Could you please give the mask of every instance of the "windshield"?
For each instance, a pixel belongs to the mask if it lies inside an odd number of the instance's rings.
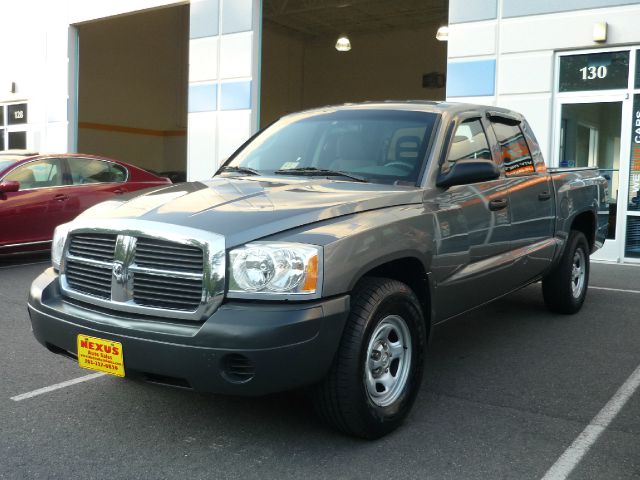
[[[0,172],[4,170],[6,168],[15,163],[15,161],[11,160],[4,160],[0,159]]]
[[[356,109],[292,115],[278,121],[255,138],[228,163],[228,167],[236,167],[236,172],[242,173],[241,168],[250,169],[261,175],[282,174],[314,174],[330,176],[332,172],[342,172],[370,182],[392,184],[415,184],[422,168],[431,134],[438,115],[434,113],[409,111]],[[228,168],[226,174],[232,174],[234,168]],[[341,178],[349,181],[349,176]]]

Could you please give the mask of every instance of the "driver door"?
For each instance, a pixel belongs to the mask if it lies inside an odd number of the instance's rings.
[[[436,299],[438,306],[437,321],[442,321],[488,301],[506,292],[505,282],[500,280],[508,264],[507,259],[511,245],[511,231],[509,189],[499,157],[489,146],[495,144],[494,138],[485,119],[478,115],[459,119],[454,126],[450,141],[450,147],[439,169],[443,174],[457,161],[467,159],[481,159],[495,161],[500,168],[501,176],[496,180],[453,186],[438,192],[435,198],[436,217],[436,253],[433,259],[433,269]]]
[[[0,224],[3,225],[0,244],[43,243],[51,240],[60,213],[64,210],[67,197],[59,187],[62,186],[62,171],[60,158],[46,158],[29,162],[18,167],[5,176],[4,181],[16,181],[20,183],[20,191],[7,193],[0,196]]]

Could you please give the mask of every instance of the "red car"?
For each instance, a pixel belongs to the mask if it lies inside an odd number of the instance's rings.
[[[0,153],[0,255],[49,249],[55,226],[71,220],[87,208],[120,194],[172,183],[169,179],[157,176],[142,169],[119,161],[91,155],[74,154],[41,155]]]

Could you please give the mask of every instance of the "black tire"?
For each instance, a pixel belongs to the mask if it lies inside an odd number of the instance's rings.
[[[543,297],[547,308],[553,312],[565,314],[574,314],[580,310],[584,302],[588,287],[590,265],[589,260],[589,246],[585,236],[581,231],[571,230],[565,250],[557,265],[542,280]],[[584,277],[579,289],[574,274],[574,268],[577,256],[581,256],[583,260]]]
[[[336,356],[326,377],[316,388],[313,395],[314,404],[321,418],[330,425],[347,434],[368,439],[375,439],[383,436],[397,428],[409,413],[421,384],[426,346],[426,329],[421,307],[417,297],[407,285],[395,280],[371,277],[362,280],[352,294],[351,309]],[[381,332],[394,321],[403,329],[410,351],[405,346],[404,352],[392,359],[386,354],[381,361],[377,353],[369,357],[368,353],[374,332]],[[390,388],[387,399],[393,402],[383,406],[376,404],[380,399],[371,400],[371,383],[367,383],[366,368],[371,373],[371,362],[375,362],[391,361],[384,372],[393,374],[393,362],[396,362],[396,375],[405,379],[401,382],[396,380],[397,387],[394,393]],[[381,342],[375,345],[405,344],[399,340],[392,340],[395,333],[390,333],[390,343]],[[404,367],[400,362],[411,359]],[[377,333],[377,337],[387,333]],[[404,323],[398,322],[399,317]]]

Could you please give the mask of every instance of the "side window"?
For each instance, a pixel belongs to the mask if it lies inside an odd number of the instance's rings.
[[[533,160],[528,146],[523,133],[519,125],[500,122],[493,120],[492,124],[499,144],[506,176],[510,176],[531,173],[535,172]]]
[[[61,178],[60,160],[56,158],[51,158],[31,162],[17,168],[6,176],[4,180],[11,181],[16,181],[20,183],[20,190],[51,187],[62,185]]]
[[[447,159],[445,163],[442,167],[442,171],[445,172],[449,170],[453,164],[460,160],[469,159],[477,159],[492,160],[491,153],[480,119],[467,119],[459,124],[456,129],[452,138],[451,145]]]
[[[67,158],[68,163],[71,176],[71,184],[76,185],[99,183],[108,183],[121,182],[125,181],[127,176],[126,169],[119,165],[113,163],[95,159],[83,158]]]

